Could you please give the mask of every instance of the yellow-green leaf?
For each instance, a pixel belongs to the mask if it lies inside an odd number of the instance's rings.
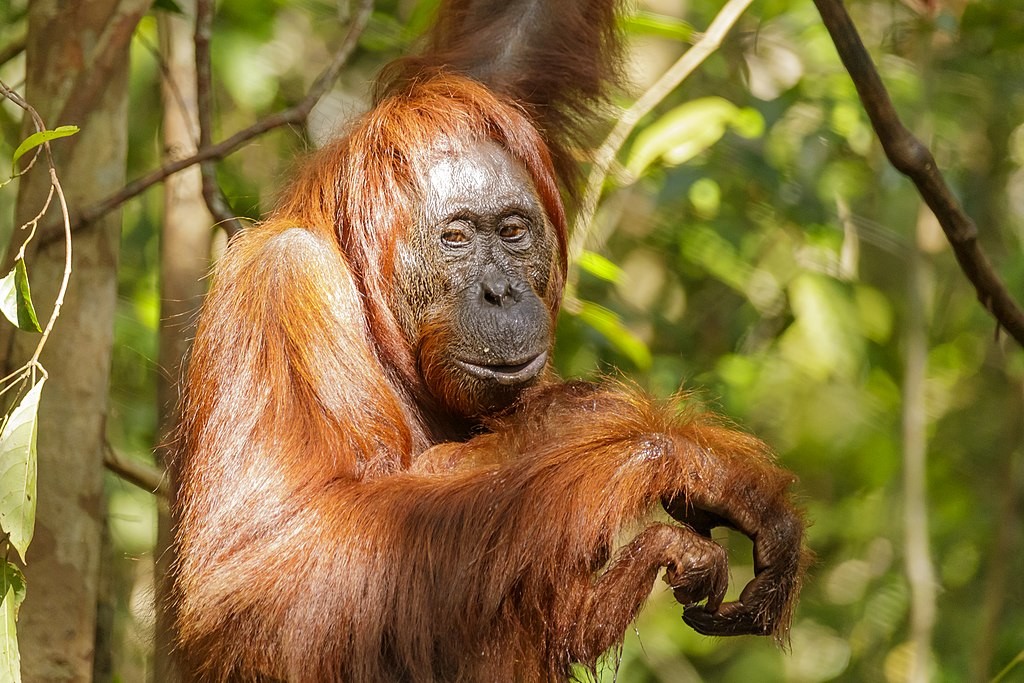
[[[764,135],[765,129],[765,121],[763,115],[756,109],[749,107],[745,107],[737,110],[730,122],[733,131],[742,137],[750,139],[758,138]]]
[[[31,541],[34,527],[36,504],[38,409],[41,390],[45,382],[45,377],[31,387],[18,405],[13,409],[0,434],[0,526],[9,536],[10,542],[24,561],[26,548]]]
[[[623,279],[624,273],[620,267],[602,255],[585,249],[579,256],[577,260],[577,264],[582,270],[603,280],[614,283],[618,283]]]
[[[0,680],[12,683],[21,683],[20,660],[16,631],[16,622],[20,606],[25,596],[25,585],[24,578],[19,569],[8,562],[4,562],[0,572],[0,594],[2,601],[0,608],[0,630]]]
[[[52,130],[45,130],[34,133],[24,140],[17,148],[12,157],[12,174],[17,173],[17,161],[25,154],[31,150],[52,140],[73,135],[79,131],[79,127],[72,125],[60,126]]]
[[[669,111],[638,134],[631,149],[627,167],[634,176],[639,176],[653,163],[661,158],[673,165],[684,163],[707,149],[720,139],[738,110],[735,105],[720,97],[707,97],[688,102]]]
[[[627,32],[638,35],[649,35],[662,37],[683,42],[691,42],[695,32],[692,25],[677,18],[665,15],[644,11],[640,11],[625,18],[624,22]]]
[[[0,282],[0,310],[9,321],[20,329],[25,331],[40,332],[41,330],[32,301],[26,265],[23,259],[17,259],[14,267]]]
[[[745,296],[752,271],[750,265],[743,261],[737,253],[736,248],[716,231],[707,225],[699,224],[687,227],[682,236],[680,252],[685,259],[704,268],[712,275]]]
[[[651,353],[646,344],[624,325],[619,317],[614,312],[595,303],[587,301],[581,301],[579,317],[605,337],[614,347],[626,356],[640,369],[645,370],[650,368],[652,361]]]

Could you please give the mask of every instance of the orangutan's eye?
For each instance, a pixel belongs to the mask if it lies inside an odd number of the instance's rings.
[[[467,245],[472,239],[472,227],[466,222],[459,219],[448,224],[442,229],[441,236],[442,241],[446,246],[458,247]]]
[[[515,216],[505,219],[499,228],[498,233],[499,237],[504,241],[513,243],[522,241],[529,233],[529,226],[525,219]]]

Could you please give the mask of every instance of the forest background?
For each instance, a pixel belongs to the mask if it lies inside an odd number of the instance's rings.
[[[811,0],[758,0],[747,7],[713,53],[679,86],[658,91],[658,80],[723,9],[721,0],[642,0],[624,23],[630,41],[630,89],[617,97],[623,109],[646,95],[653,104],[617,150],[595,218],[577,231],[577,247],[554,359],[566,377],[624,376],[662,397],[685,389],[775,446],[783,465],[800,475],[798,490],[813,522],[808,540],[816,555],[785,651],[763,638],[708,639],[685,628],[669,591],[659,585],[621,652],[612,654],[601,671],[606,681],[1024,681],[1024,356],[978,301],[937,223],[912,186],[887,160]],[[50,374],[39,412],[39,504],[35,539],[27,554],[27,594],[19,615],[21,666],[26,680],[170,680],[153,595],[162,564],[161,462],[179,368],[209,266],[230,231],[263,215],[296,159],[367,107],[371,79],[384,62],[411,49],[437,1],[220,0],[208,32],[212,87],[195,99],[191,0],[96,0],[86,3],[8,0],[0,4],[0,79],[39,110],[47,126],[78,125],[79,134],[50,143],[75,227],[76,262],[64,310],[42,359]],[[1024,294],[1024,9],[1011,2],[952,0],[861,0],[849,8],[904,122],[932,149],[939,167],[980,230],[980,243],[1011,293]],[[45,218],[26,258],[41,321],[47,319],[61,278],[64,246],[58,224]],[[138,178],[255,125],[267,130],[205,163],[207,202],[197,165],[134,195],[110,212],[96,204]],[[0,239],[20,247],[23,226],[39,209],[51,180],[40,167],[0,189]],[[6,99],[0,106],[0,159],[9,159],[29,132],[22,110]],[[25,362],[39,337],[5,330],[0,341],[8,371]],[[734,534],[719,537],[731,550],[734,586],[752,574],[749,544]],[[204,124],[177,118],[180,107],[211,114]]]

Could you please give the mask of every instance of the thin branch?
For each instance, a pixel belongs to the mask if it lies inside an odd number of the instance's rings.
[[[1012,671],[1017,665],[1024,664],[1024,650],[1022,650],[993,678],[991,679],[990,683],[1001,683]]]
[[[45,125],[38,113],[15,89],[0,80],[0,95],[20,108],[28,114],[32,120],[36,133],[45,130]],[[27,163],[19,160],[20,168],[16,169],[12,167],[13,175],[0,185],[2,187],[12,180],[27,174],[34,166],[40,156],[47,147],[39,146],[33,150]],[[42,215],[37,215],[31,223],[38,223]],[[49,206],[49,197],[42,212]]]
[[[130,458],[124,457],[117,453],[110,444],[106,444],[104,456],[104,463],[105,467],[123,479],[150,493],[165,498],[168,494],[168,486],[166,474],[160,469]]]
[[[212,70],[210,48],[214,10],[214,0],[197,0],[194,39],[196,74],[197,107],[199,128],[199,148],[207,147],[212,144],[213,114]],[[200,163],[202,182],[202,196],[216,223],[231,237],[241,231],[242,226],[217,182],[217,162],[213,158]]]
[[[592,227],[602,187],[620,149],[639,121],[682,83],[704,61],[719,48],[727,34],[746,9],[752,4],[752,0],[729,0],[711,23],[706,31],[629,109],[622,113],[617,123],[595,154],[593,162],[575,221],[570,249],[570,261],[575,261],[586,246]]]
[[[299,106],[302,110],[302,121],[306,118],[314,106],[329,89],[336,80],[356,45],[360,36],[365,29],[372,13],[374,4],[373,0],[359,0],[359,9],[353,19],[352,25],[342,45],[326,68],[322,71],[314,82],[307,96]]]
[[[904,568],[910,594],[910,626],[909,641],[912,653],[907,679],[911,683],[926,683],[929,678],[932,642],[936,611],[936,578],[931,558],[927,494],[927,476],[928,420],[925,397],[926,390],[928,347],[928,304],[933,287],[933,272],[920,243],[931,217],[925,207],[921,205],[916,228],[916,237],[909,254],[907,276],[907,311],[903,340],[904,374],[902,391],[903,403],[901,412],[903,459],[903,496]]]
[[[25,50],[27,43],[27,32],[12,41],[0,50],[0,67],[1,67],[19,55]]]
[[[179,85],[158,46],[154,45],[145,34],[139,33],[134,37],[151,55],[161,75],[162,82],[170,93],[174,102],[180,110],[185,111],[185,98]],[[189,120],[189,133],[192,148],[200,148],[199,137],[199,132],[196,126]]]
[[[1024,347],[1024,312],[1014,300],[978,243],[978,229],[972,219],[966,214],[946,183],[929,149],[903,125],[861,39],[841,0],[813,0],[858,93],[869,118],[887,156],[894,167],[913,181],[920,195],[939,221],[961,268],[976,290],[979,301],[1020,345]]]
[[[203,161],[222,159],[252,140],[269,131],[282,126],[303,124],[313,108],[334,82],[354,50],[369,21],[373,6],[373,0],[360,0],[360,7],[345,38],[329,64],[320,74],[302,101],[290,108],[268,116],[249,127],[238,132],[219,143],[199,149],[194,155],[166,164],[127,184],[119,191],[79,212],[72,224],[72,230],[78,230],[92,223],[132,198],[172,175]],[[48,226],[40,234],[41,244],[47,244],[60,237],[59,227]]]
[[[72,270],[72,235],[68,208],[64,194],[55,169],[52,163],[52,159],[48,159],[51,185],[56,191],[61,211],[63,231],[65,238],[65,263],[61,281],[51,314],[29,362],[30,365],[39,366],[39,358],[60,313],[68,287]],[[49,149],[47,153],[49,158]]]
[[[61,226],[65,241],[65,264],[61,282],[50,316],[31,357],[24,367],[34,370],[38,369],[45,378],[47,374],[39,359],[59,315],[62,307],[72,271],[72,232],[68,206],[56,170],[49,141],[41,145],[47,162],[50,178],[51,191],[47,198],[44,211],[48,208],[53,194],[57,195],[62,217]],[[0,81],[0,93],[25,111],[32,120],[37,131],[47,130],[45,124],[38,112],[23,98]],[[19,254],[23,259],[26,243],[34,237],[36,228],[33,223],[32,231],[21,247]]]

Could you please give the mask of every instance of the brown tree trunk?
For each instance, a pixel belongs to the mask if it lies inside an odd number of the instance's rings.
[[[75,235],[73,275],[60,319],[41,359],[50,376],[40,403],[38,449],[38,504],[35,536],[27,554],[27,596],[18,623],[24,681],[89,681],[94,677],[95,629],[103,525],[103,467],[104,433],[116,298],[116,274],[121,215],[116,212]],[[81,126],[80,134],[53,144],[56,165],[72,210],[118,189],[124,182],[127,139],[127,103],[128,47],[136,25],[149,0],[33,0],[29,5],[25,94],[50,128],[67,123]],[[29,253],[28,262],[34,298],[43,315],[48,315],[64,268],[64,244],[58,242]],[[49,180],[45,171],[32,171],[19,187],[17,214],[19,225],[42,207]],[[31,354],[39,337],[20,333],[4,336],[0,349],[4,366],[18,368]],[[25,236],[16,230],[14,245]]]
[[[198,309],[205,291],[204,277],[209,267],[212,219],[202,197],[202,183],[199,166],[194,166],[166,180],[164,187],[165,200],[161,238],[161,314],[159,348],[158,406],[160,443],[157,449],[158,464],[163,467],[174,446],[173,435],[177,423],[178,381],[184,370],[184,360],[194,333]],[[166,161],[190,156],[197,151],[198,127],[195,55],[192,41],[195,0],[177,0],[185,16],[163,13],[158,20],[162,55],[167,68],[163,88],[164,112],[163,135]],[[159,587],[173,559],[170,548],[171,528],[166,503],[161,499],[159,507],[157,545],[155,550],[158,597],[153,680],[157,683],[170,683],[180,679],[171,656],[172,641],[168,614],[162,603],[164,593]]]

